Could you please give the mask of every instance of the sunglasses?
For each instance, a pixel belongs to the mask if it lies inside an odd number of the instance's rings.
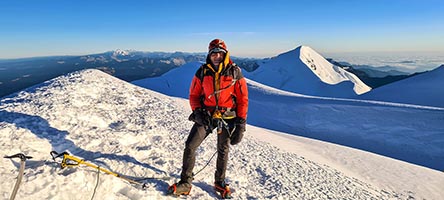
[[[211,54],[212,53],[216,53],[220,52],[227,53],[227,51],[225,49],[218,47],[211,49],[209,53]]]

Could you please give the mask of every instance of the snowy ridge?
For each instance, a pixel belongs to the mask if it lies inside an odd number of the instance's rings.
[[[318,53],[309,47],[305,46],[300,46],[294,50],[284,53],[261,65],[258,69],[251,73],[247,73],[246,76],[251,79],[276,88],[298,93],[303,94],[319,96],[338,97],[352,97],[358,94],[362,94],[372,89],[366,85],[356,76],[330,63]]]
[[[413,104],[428,106],[432,106],[444,108],[444,88],[441,86],[444,85],[444,65],[443,65],[433,70],[399,81],[383,86],[361,96],[360,99],[367,99],[391,102],[395,102]]]
[[[112,176],[100,174],[98,187],[95,199],[150,199],[165,198],[162,191],[170,184],[177,180],[180,171],[183,146],[191,124],[186,120],[190,111],[183,107],[183,102],[158,93],[137,87],[96,70],[87,70],[60,77],[0,100],[0,130],[1,154],[8,155],[21,152],[34,157],[27,165],[24,178],[17,199],[90,199],[97,177],[96,171],[85,167],[62,169],[50,159],[49,150],[66,151],[106,168],[134,178],[147,177],[173,177],[168,180],[147,180],[148,187],[145,191]],[[413,191],[409,189],[394,191],[367,183],[347,175],[325,164],[321,164],[257,139],[253,132],[248,132],[244,141],[231,149],[227,178],[235,190],[234,196],[239,199],[257,199],[272,198],[295,199],[382,199],[420,197],[442,198],[442,193],[436,193],[433,187],[427,187],[429,194],[421,190]],[[217,197],[213,192],[212,186],[215,160],[195,178],[191,199],[208,199]],[[18,166],[16,161],[5,161],[0,163],[0,176],[3,181],[0,191],[0,195],[7,199],[13,186]],[[212,133],[198,150],[196,170],[203,166],[215,150],[216,136]],[[421,177],[433,177],[439,182],[443,176],[432,170],[413,167],[416,173],[422,173]],[[266,134],[268,131],[249,126],[257,133]],[[436,184],[434,180],[429,180],[429,184]],[[413,169],[410,165],[406,169]]]
[[[444,108],[440,107],[429,106],[425,106],[412,104],[401,103],[397,103],[382,101],[371,100],[357,99],[335,98],[331,97],[323,97],[307,95],[300,94],[286,91],[277,89],[257,82],[249,79],[247,81],[249,88],[253,88],[254,90],[261,91],[261,93],[264,93],[272,95],[287,96],[300,97],[313,99],[324,100],[330,100],[348,102],[362,103],[366,103],[370,105],[389,106],[405,108],[413,108],[418,109],[433,110],[444,111]],[[138,83],[143,80],[139,80],[132,83]],[[150,79],[142,79],[146,81]],[[155,90],[161,92],[161,90]]]

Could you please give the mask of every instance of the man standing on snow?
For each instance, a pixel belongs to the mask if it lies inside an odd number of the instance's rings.
[[[226,45],[222,39],[215,39],[209,43],[209,52],[207,56],[206,63],[197,70],[191,84],[190,89],[189,101],[193,112],[190,116],[190,120],[195,122],[186,141],[183,157],[183,163],[181,176],[181,180],[169,187],[168,192],[178,195],[188,195],[192,187],[191,183],[193,179],[193,170],[195,163],[195,152],[205,138],[217,127],[217,158],[214,187],[216,191],[220,192],[223,198],[229,198],[231,195],[229,187],[225,182],[225,174],[227,166],[229,148],[229,144],[234,145],[240,142],[245,131],[248,106],[248,93],[246,81],[242,74],[241,70],[236,64],[231,61]]]

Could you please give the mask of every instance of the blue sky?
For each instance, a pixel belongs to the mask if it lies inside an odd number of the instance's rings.
[[[204,1],[176,1],[170,0],[148,1],[50,1],[46,0],[30,1],[0,1],[0,58],[10,58],[55,55],[81,55],[119,49],[131,49],[145,51],[166,51],[205,52],[210,39],[219,38],[225,40],[232,55],[248,57],[270,57],[295,48],[300,45],[307,45],[322,53],[351,52],[369,52],[432,51],[444,52],[444,2],[437,0],[342,0],[306,0]]]

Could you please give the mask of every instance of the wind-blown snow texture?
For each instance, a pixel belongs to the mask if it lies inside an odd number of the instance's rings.
[[[21,152],[34,157],[27,165],[24,178],[17,199],[87,199],[91,198],[97,177],[97,171],[91,168],[81,167],[61,170],[58,164],[50,159],[49,153],[52,149],[61,152],[66,150],[100,166],[126,175],[133,178],[154,177],[172,177],[172,179],[147,181],[148,188],[144,190],[115,177],[103,173],[99,175],[99,183],[95,199],[151,199],[164,198],[163,193],[167,186],[177,180],[180,172],[182,152],[191,123],[186,120],[189,112],[180,101],[158,93],[137,87],[96,70],[85,70],[54,79],[27,90],[2,99],[0,107],[0,130],[1,154],[8,155]],[[232,148],[227,179],[236,190],[234,196],[240,199],[272,198],[295,199],[384,199],[397,198],[404,199],[424,196],[439,199],[443,193],[437,193],[433,185],[442,180],[441,173],[400,163],[401,168],[411,170],[412,174],[421,173],[421,177],[412,180],[428,187],[416,190],[413,186],[395,191],[387,187],[382,188],[362,181],[327,165],[312,161],[293,152],[280,149],[275,145],[261,141],[254,133],[248,132],[243,142]],[[195,178],[191,199],[217,198],[211,187],[215,163],[214,159],[209,167]],[[18,167],[18,161],[2,160],[0,167],[0,175],[2,182],[0,194],[3,198],[8,198],[13,186]],[[215,150],[216,137],[212,133],[198,150],[197,168],[202,167]],[[422,177],[429,177],[428,183],[420,182]],[[254,128],[258,134],[267,130]]]
[[[358,77],[351,73],[346,71],[341,68],[330,63],[315,51],[307,46],[300,46],[294,50],[281,54],[265,63],[261,64],[259,68],[251,73],[245,73],[248,78],[269,86],[276,88],[301,94],[310,95],[330,97],[352,97],[358,94],[362,94],[371,90],[371,88],[364,84]]]

